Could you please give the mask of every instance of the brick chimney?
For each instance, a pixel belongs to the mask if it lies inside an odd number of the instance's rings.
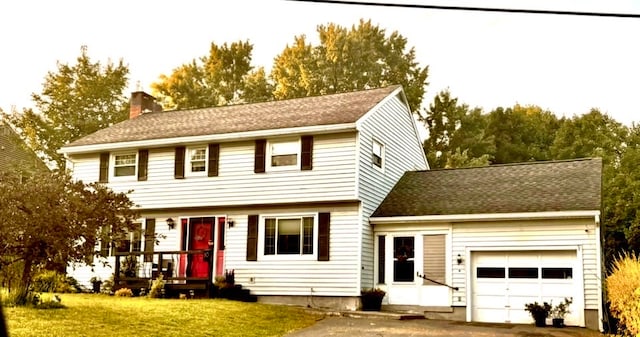
[[[162,111],[162,106],[156,103],[153,96],[142,91],[136,91],[131,94],[130,107],[130,119],[135,118],[142,114],[150,112],[157,112]]]

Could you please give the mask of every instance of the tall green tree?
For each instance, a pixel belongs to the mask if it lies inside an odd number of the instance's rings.
[[[333,23],[318,26],[319,44],[314,46],[307,42],[305,36],[296,36],[293,46],[286,46],[282,53],[275,58],[271,76],[275,86],[274,95],[276,99],[281,99],[328,94],[373,88],[394,84],[402,84],[411,109],[416,112],[421,104],[427,83],[428,67],[420,67],[416,60],[415,49],[407,47],[407,39],[397,32],[387,35],[385,30],[369,21],[360,20],[359,24],[349,29]]]
[[[536,106],[524,106],[517,105],[508,108],[498,107],[489,113],[488,118],[487,133],[493,137],[495,148],[494,157],[491,163],[498,164],[543,160],[550,160],[552,143],[561,123],[552,112],[543,110]]]
[[[621,151],[626,139],[628,131],[626,127],[608,115],[593,108],[590,112],[582,115],[576,116],[567,121],[560,127],[551,147],[552,156],[556,159],[567,159],[596,156],[601,157],[606,163],[610,162],[621,155]]]
[[[446,168],[488,165],[494,149],[492,139],[485,137],[486,119],[481,113],[480,109],[471,109],[465,104],[458,103],[458,98],[452,97],[449,90],[442,90],[434,99],[421,118],[428,130],[428,136],[423,145],[431,168]]]
[[[271,99],[270,86],[266,79],[263,68],[254,69],[251,64],[253,45],[246,41],[239,41],[229,44],[225,43],[221,45],[211,43],[208,55],[193,60],[174,69],[170,75],[161,75],[157,82],[152,83],[152,92],[165,108],[180,109],[198,108],[225,105],[239,103],[247,103]]]
[[[22,299],[26,298],[26,294],[34,272],[53,261],[72,262],[90,262],[90,257],[101,254],[96,248],[96,243],[100,241],[110,241],[136,228],[133,222],[137,214],[131,209],[134,205],[124,193],[115,193],[103,185],[95,183],[85,184],[61,172],[48,172],[35,174],[26,179],[20,172],[10,171],[0,173],[0,218],[2,222],[0,229],[0,268],[7,268],[19,263],[22,270],[19,289]],[[106,225],[112,231],[101,231]]]
[[[110,61],[103,65],[99,62],[92,62],[87,52],[87,47],[82,47],[80,55],[73,65],[58,63],[56,71],[47,73],[41,94],[32,93],[32,98],[38,110],[24,109],[22,113],[13,112],[7,119],[27,142],[29,146],[48,160],[56,163],[58,168],[64,168],[64,158],[56,150],[69,142],[128,118],[128,98],[122,94],[128,82],[128,68],[121,60],[116,63]]]

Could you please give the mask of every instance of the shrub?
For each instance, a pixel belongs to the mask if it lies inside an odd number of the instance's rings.
[[[36,292],[48,292],[67,293],[76,292],[76,289],[72,283],[76,280],[72,278],[70,279],[65,276],[65,275],[58,272],[49,270],[45,270],[35,275],[32,282],[32,290]],[[77,281],[75,283],[77,286]]]
[[[112,292],[114,284],[114,274],[112,274],[110,278],[106,280],[103,281],[101,285],[101,293],[106,294],[112,294]]]
[[[161,297],[162,291],[163,287],[164,289],[165,282],[163,279],[163,274],[159,274],[157,278],[153,281],[148,294],[148,297],[154,298],[158,298]]]
[[[564,298],[564,301],[555,306],[551,309],[551,314],[552,318],[557,319],[563,319],[565,318],[567,314],[572,313],[569,309],[569,307],[572,303],[573,299],[571,298]]]
[[[640,335],[640,261],[634,253],[625,253],[614,260],[612,272],[606,279],[607,295],[610,305],[610,310],[612,315],[617,318],[621,326],[625,328],[627,333],[635,336]]]
[[[124,297],[132,297],[133,295],[133,293],[131,289],[127,288],[121,288],[115,291],[115,296]]]

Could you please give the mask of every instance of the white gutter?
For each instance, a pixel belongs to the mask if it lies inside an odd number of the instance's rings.
[[[345,123],[343,124],[318,125],[303,127],[298,127],[230,133],[166,138],[132,141],[113,143],[105,143],[67,147],[62,147],[57,153],[70,155],[75,154],[135,148],[145,148],[169,146],[180,144],[214,142],[222,142],[235,141],[267,137],[312,133],[316,134],[340,132],[341,131],[356,131],[356,123]]]
[[[434,215],[412,216],[378,217],[372,217],[368,220],[372,224],[389,224],[400,223],[404,224],[411,223],[438,222],[465,222],[478,221],[507,220],[520,220],[541,219],[564,218],[580,218],[595,217],[599,218],[601,211],[555,211],[551,212],[533,212],[511,213],[495,213],[473,214]]]

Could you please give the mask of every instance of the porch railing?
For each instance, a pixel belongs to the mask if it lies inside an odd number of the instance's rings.
[[[115,261],[114,285],[116,289],[125,287],[133,289],[148,288],[153,281],[162,273],[166,288],[173,289],[208,289],[212,282],[212,272],[213,250],[187,250],[182,251],[128,252],[120,252],[114,253]]]

